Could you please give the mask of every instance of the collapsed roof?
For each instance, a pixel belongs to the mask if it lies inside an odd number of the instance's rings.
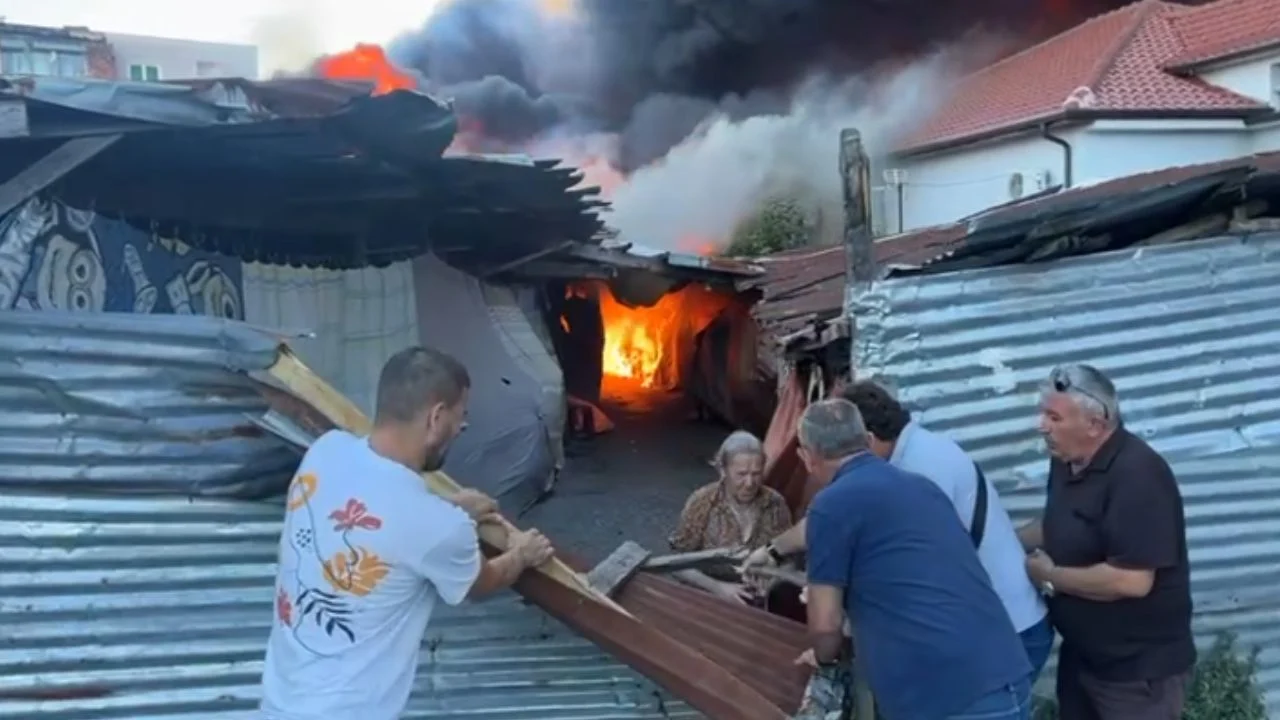
[[[166,84],[4,77],[1,81],[0,172],[5,178],[28,172],[27,181],[65,201],[208,250],[259,262],[338,268],[381,266],[431,251],[468,267],[488,267],[567,242],[590,243],[602,227],[596,213],[595,188],[575,189],[581,175],[552,161],[441,156],[454,137],[455,119],[449,107],[426,95],[403,90],[373,97],[365,84],[299,79],[259,82],[233,79]]]

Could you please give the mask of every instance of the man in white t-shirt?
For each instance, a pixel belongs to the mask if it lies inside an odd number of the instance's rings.
[[[464,428],[470,378],[460,362],[439,351],[415,346],[395,354],[384,366],[378,384],[374,430],[367,438],[336,430],[319,437],[306,454],[289,488],[275,594],[275,618],[266,653],[261,710],[266,720],[397,720],[406,709],[425,631],[438,599],[450,605],[510,587],[524,570],[545,563],[554,552],[546,538],[534,530],[512,534],[507,552],[487,560],[481,554],[475,525],[496,513],[496,503],[480,493],[466,490],[448,502],[429,491],[419,472],[439,470],[448,446]]]
[[[970,531],[977,499],[978,468],[961,447],[948,437],[931,431],[912,420],[909,413],[885,389],[874,383],[864,381],[852,384],[840,395],[858,408],[870,437],[870,451],[897,467],[927,478],[942,489],[950,499],[965,529]],[[1054,635],[1043,599],[1028,578],[1025,568],[1026,555],[1012,522],[994,487],[987,481],[985,524],[978,549],[979,559],[1021,639],[1033,669],[1032,682],[1043,668],[1051,651]],[[805,520],[795,526],[775,539],[771,545],[755,552],[746,562],[747,566],[774,562],[780,557],[805,550]]]

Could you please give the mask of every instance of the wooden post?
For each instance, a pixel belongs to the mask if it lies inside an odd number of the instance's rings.
[[[48,187],[119,140],[120,134],[81,137],[68,140],[11,178],[0,187],[0,216],[5,215],[32,196]]]
[[[859,131],[850,128],[840,131],[840,170],[842,181],[844,216],[844,227],[843,240],[846,251],[846,275],[848,284],[870,282],[874,277],[874,262],[872,254],[872,237],[870,209],[870,163],[862,144]]]
[[[875,274],[872,246],[873,240],[870,210],[870,163],[862,144],[859,131],[848,127],[840,132],[840,169],[842,180],[844,215],[844,233],[843,238],[846,254],[846,293],[857,285],[872,282]],[[875,702],[858,657],[853,659],[854,695],[854,717],[858,720],[875,720]],[[855,637],[858,629],[853,628]]]

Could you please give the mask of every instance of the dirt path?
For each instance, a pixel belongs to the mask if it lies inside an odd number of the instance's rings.
[[[690,492],[716,478],[708,462],[729,429],[719,425],[689,420],[689,410],[681,394],[627,394],[625,399],[607,398],[601,406],[616,426],[612,432],[568,445],[566,468],[553,495],[521,516],[520,525],[540,528],[560,547],[596,563],[626,539],[635,540],[656,553],[667,552],[667,539]]]

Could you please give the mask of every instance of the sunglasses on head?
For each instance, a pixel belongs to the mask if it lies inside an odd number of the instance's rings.
[[[1093,393],[1083,388],[1077,383],[1073,382],[1067,369],[1062,367],[1056,367],[1050,375],[1050,381],[1054,390],[1060,393],[1068,393],[1073,392],[1087,397],[1093,400],[1101,407],[1104,420],[1110,420],[1109,414],[1108,403]]]

